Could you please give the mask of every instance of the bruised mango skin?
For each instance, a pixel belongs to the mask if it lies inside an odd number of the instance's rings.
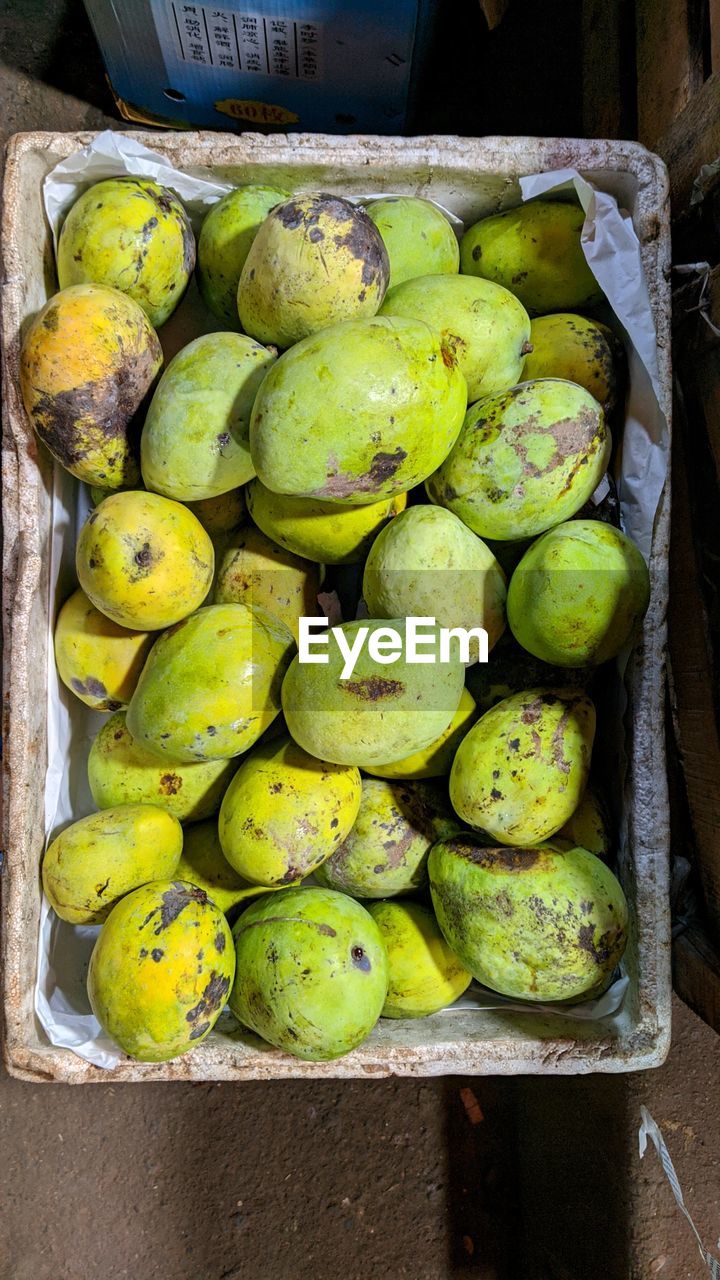
[[[428,746],[446,729],[455,715],[462,691],[464,669],[458,660],[440,661],[438,628],[424,652],[438,660],[425,664],[408,664],[401,655],[393,665],[376,663],[365,644],[349,679],[340,679],[345,663],[333,632],[328,636],[328,664],[301,664],[296,656],[291,663],[282,687],[282,704],[288,729],[295,741],[312,755],[335,763],[368,766],[391,763]],[[389,625],[404,639],[406,619],[394,619],[388,624],[378,621],[344,623],[341,628],[349,645],[354,645],[359,628],[368,627],[368,635]]]
[[[604,800],[592,782],[587,787],[577,808],[560,830],[551,839],[551,843],[555,848],[566,849],[581,847],[607,863],[611,859],[613,847],[612,826],[609,813]]]
[[[348,834],[357,816],[361,795],[361,780],[358,768],[320,761],[309,755],[288,738],[256,746],[241,764],[223,799],[219,820],[219,837],[225,857],[240,875],[252,883],[270,886],[294,883],[318,868]]]
[[[21,392],[26,411],[39,438],[67,471],[86,483],[111,490],[138,483],[139,475],[133,419],[164,362],[158,337],[140,306],[117,290],[98,285],[77,285],[53,295],[29,326],[22,345],[20,365]]]
[[[88,780],[94,803],[101,809],[127,803],[145,803],[159,806],[182,822],[200,822],[218,811],[224,793],[235,771],[235,760],[203,761],[179,764],[164,760],[133,739],[127,727],[125,711],[119,711],[106,721],[92,743],[88,760]]]
[[[523,647],[543,661],[565,667],[586,667],[596,665],[615,657],[635,640],[649,603],[651,582],[643,555],[629,537],[611,525],[592,520],[571,520],[549,531],[531,545],[512,576],[508,600],[508,617],[513,634]]]
[[[372,319],[346,321],[300,342],[277,361],[260,388],[251,417],[250,442],[253,460],[260,481],[273,491],[356,505],[370,504],[408,490],[432,473],[446,457],[460,432],[467,401],[467,387],[453,355],[423,321],[380,315]]]
[[[153,395],[141,437],[141,468],[146,488],[182,502],[210,499],[244,484],[255,475],[249,448],[249,425],[251,410],[260,385],[276,356],[246,336],[233,333],[213,333],[200,336],[179,351],[167,367]]]
[[[214,602],[219,604],[236,602],[264,608],[286,624],[297,640],[299,618],[304,615],[310,616],[318,613],[317,595],[320,588],[320,572],[317,565],[284,549],[252,525],[234,534],[225,544],[217,568]]]
[[[142,804],[129,804],[102,811],[79,820],[68,827],[49,845],[42,864],[42,876],[45,895],[58,916],[72,924],[96,924],[106,919],[115,902],[134,889],[152,880],[167,879],[176,873],[183,842],[182,828],[177,820],[161,808]]]
[[[459,266],[459,244],[452,225],[441,209],[431,202],[417,197],[392,196],[373,201],[366,206],[366,213],[380,232],[388,254],[390,271],[389,288],[416,277],[441,274],[457,274]]]
[[[176,878],[189,882],[205,892],[209,899],[213,902],[226,914],[242,902],[270,891],[267,887],[252,885],[238,874],[224,856],[219,838],[217,821],[213,820],[193,824],[185,829],[182,855],[175,871]]]
[[[129,1056],[144,1062],[165,1061],[195,1048],[209,1033],[226,1003],[236,970],[232,936],[222,911],[191,883],[169,879],[151,882],[129,894],[116,904],[103,926],[91,956],[88,977],[88,994],[93,1012],[105,1031]]]
[[[289,628],[267,611],[242,604],[206,606],[161,636],[151,652],[127,711],[127,726],[132,736],[160,757],[176,763],[228,759],[250,748],[280,711],[280,687],[295,646]]]
[[[601,408],[584,388],[558,379],[542,379],[521,384],[501,394],[480,401],[469,408],[456,444],[426,486],[431,501],[454,512],[477,536],[499,541],[520,539],[534,536],[574,515],[593,493],[605,471],[610,457],[611,440]]]
[[[432,910],[422,903],[389,901],[371,904],[368,910],[381,932],[388,956],[389,976],[388,994],[381,1016],[391,1018],[426,1017],[455,1002],[469,986],[472,976],[452,951],[443,937]]]
[[[507,996],[530,1001],[559,1001],[593,994],[596,987],[605,985],[622,956],[627,940],[628,918],[627,905],[619,882],[601,861],[581,847],[562,852],[549,848],[485,848],[469,833],[437,844],[430,853],[429,874],[432,899],[438,923],[450,947],[480,983]]]
[[[121,627],[108,618],[93,605],[82,590],[78,588],[64,604],[57,618],[54,641],[55,659],[61,680],[86,705],[97,711],[115,711],[128,703],[136,685],[148,653],[155,637],[151,634]]]
[[[487,632],[488,650],[492,649],[504,630],[506,589],[505,576],[491,550],[449,510],[427,505],[416,505],[401,513],[379,533],[368,555],[363,576],[363,595],[370,617],[377,618],[399,616],[434,616],[439,625],[446,627],[481,628]],[[478,643],[470,645],[468,665],[479,659]]]
[[[423,749],[392,764],[365,766],[365,772],[377,777],[392,779],[409,780],[432,778],[448,775],[458,746],[477,717],[477,706],[471,694],[466,687],[462,692],[456,713],[446,730],[433,742]]]
[[[77,284],[96,283],[119,289],[139,304],[155,327],[161,326],[169,317],[182,298],[195,265],[195,241],[191,225],[183,206],[170,190],[150,180],[133,177],[120,177],[98,182],[80,196],[66,217],[58,240],[57,269],[61,289]]]
[[[606,413],[612,412],[618,397],[618,377],[613,348],[613,335],[600,324],[583,316],[567,313],[560,313],[534,318],[531,324],[530,341],[533,349],[525,358],[522,377],[525,381],[541,378],[560,378],[583,386],[601,405]]]
[[[556,833],[578,807],[587,782],[595,730],[595,709],[588,696],[568,690],[551,691],[534,689],[510,696],[497,704],[474,725],[459,746],[450,775],[450,798],[457,815],[470,826],[481,830],[502,844],[530,847]]]
[[[262,223],[274,206],[288,198],[289,193],[273,187],[257,185],[238,188],[229,192],[211,208],[203,222],[198,242],[197,261],[197,275],[200,292],[206,304],[220,321],[230,329],[240,328],[237,306],[238,284],[243,267],[253,241]]]
[[[466,231],[461,243],[461,272],[495,281],[513,292],[532,315],[555,311],[568,311],[590,307],[602,301],[603,295],[585,258],[581,245],[581,233],[585,216],[580,205],[555,201],[533,200],[521,206],[481,220]]]
[[[262,898],[243,913],[234,929],[237,962],[236,975],[229,1006],[238,1019],[269,1043],[309,1062],[335,1059],[357,1047],[371,1031],[382,1011],[388,986],[388,959],[379,929],[363,906],[344,895],[313,887],[295,887]]]
[[[359,563],[364,560],[375,537],[386,522],[407,506],[407,493],[398,494],[391,498],[359,507],[354,507],[321,500],[274,493],[255,478],[247,487],[246,494],[249,514],[263,532],[290,552],[321,564],[344,564]]]
[[[325,886],[358,898],[375,899],[410,893],[424,886],[427,878],[426,869],[428,851],[435,841],[456,831],[459,825],[440,790],[425,782],[404,782],[366,777],[362,783],[362,797],[355,822],[341,845],[317,870],[317,879]]]
[[[119,625],[138,630],[157,630],[177,623],[201,605],[213,581],[214,553],[211,539],[199,522],[184,506],[159,495],[142,491],[124,491],[109,495],[90,513],[79,535],[76,552],[76,568],[81,587],[95,606]]]
[[[261,342],[287,348],[321,329],[354,316],[374,316],[384,298],[389,276],[388,256],[380,234],[365,212],[339,196],[320,194],[294,196],[273,208],[262,224],[251,245],[240,276],[237,299],[242,330]]]
[[[422,276],[390,289],[379,314],[423,320],[440,336],[443,346],[453,353],[466,380],[469,403],[484,396],[505,390],[519,381],[530,342],[531,324],[526,310],[513,294],[498,284],[466,275]]]

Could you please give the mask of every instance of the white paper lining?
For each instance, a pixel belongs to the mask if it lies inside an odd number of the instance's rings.
[[[628,338],[630,389],[619,489],[623,524],[648,556],[655,513],[666,474],[668,450],[667,424],[661,411],[654,326],[636,237],[629,215],[619,210],[614,196],[596,190],[572,169],[521,178],[522,199],[575,189],[586,213],[582,239],[585,255]],[[98,927],[73,927],[57,919],[44,899],[38,945],[38,972],[35,997],[36,1014],[52,1044],[68,1048],[100,1068],[113,1068],[123,1057],[90,1013],[85,987],[87,966]],[[104,178],[126,174],[155,178],[175,191],[184,203],[197,229],[209,207],[231,189],[231,184],[208,179],[200,170],[176,170],[167,159],[147,149],[134,139],[108,131],[55,167],[44,182],[44,203],[55,241],[67,210],[85,187]],[[49,839],[66,824],[93,810],[86,779],[87,751],[103,718],[87,710],[62,687],[52,663],[49,667],[48,712],[48,766],[45,789],[46,834]],[[50,597],[53,607],[48,640],[52,653],[52,627],[60,605],[72,589],[75,536],[88,511],[87,493],[57,466],[54,477]],[[475,985],[443,1015],[464,1010],[506,1009],[578,1020],[605,1019],[609,1028],[620,1009],[630,980],[621,975],[601,998],[571,1006],[517,1003]],[[395,192],[385,192],[356,198],[360,203]],[[459,234],[463,223],[452,213],[452,221]]]

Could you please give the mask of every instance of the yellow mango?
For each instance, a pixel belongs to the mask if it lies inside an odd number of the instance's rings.
[[[129,702],[154,639],[152,634],[120,627],[96,608],[79,588],[67,600],[60,611],[56,625],[54,642],[56,663],[61,680],[85,704],[97,711],[115,711]]]
[[[285,623],[298,640],[298,617],[318,615],[317,595],[320,588],[320,572],[317,564],[297,556],[281,547],[252,525],[238,531],[226,542],[218,564],[214,600],[216,604],[239,603],[262,607]]]

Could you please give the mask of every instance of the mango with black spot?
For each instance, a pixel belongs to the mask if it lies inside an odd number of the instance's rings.
[[[347,836],[357,816],[361,798],[361,781],[359,771],[355,766],[333,764],[316,759],[286,737],[281,740],[258,745],[242,762],[223,799],[218,824],[220,842],[226,858],[243,878],[255,884],[271,886],[295,883],[319,868]]]
[[[371,319],[344,321],[304,340],[285,353],[270,370],[257,395],[251,419],[250,444],[254,465],[262,483],[274,492],[355,505],[372,504],[408,490],[431,474],[445,459],[460,432],[467,403],[467,386],[452,352],[424,321],[379,315]]]
[[[264,1040],[300,1058],[311,1061],[330,1061],[356,1048],[367,1037],[381,1014],[388,987],[388,960],[380,931],[370,915],[361,905],[345,895],[317,888],[300,886],[264,896],[245,910],[235,926],[236,975],[229,1006],[237,1018]]]
[[[628,910],[623,890],[614,875],[597,857],[580,847],[563,852],[547,847],[485,847],[469,833],[436,844],[429,857],[430,887],[434,909],[443,935],[459,959],[480,983],[508,997],[532,1001],[562,1001],[590,995],[607,984],[625,949],[628,933]]]
[[[164,361],[159,340],[141,307],[124,293],[101,285],[77,285],[55,294],[32,321],[24,337],[20,361],[20,381],[24,406],[36,433],[57,461],[75,477],[89,484],[113,490],[137,484],[140,477],[134,419]]]
[[[244,331],[258,341],[286,348],[323,328],[352,317],[373,316],[379,308],[388,285],[389,267],[387,252],[379,232],[363,210],[338,195],[312,194],[294,196],[275,207],[268,215],[253,239],[240,275],[237,298],[239,318]]]
[[[500,284],[514,293],[532,315],[586,308],[598,304],[604,296],[583,254],[581,238],[585,215],[579,204],[559,201],[533,200],[518,207],[480,220],[466,231],[461,242],[461,270],[463,274],[480,276]]]
[[[150,883],[120,899],[105,922],[92,952],[88,975],[88,995],[94,1013],[104,1030],[128,1056],[144,1062],[162,1062],[194,1049],[209,1033],[227,1002],[236,969],[232,935],[222,912],[201,889],[187,882],[167,879]]]
[[[133,737],[150,750],[174,763],[227,759],[239,755],[253,745],[279,713],[281,684],[295,647],[291,632],[281,621],[263,609],[240,604],[207,605],[159,638],[151,652],[127,711],[127,726]]]
[[[296,555],[280,546],[255,527],[249,524],[224,542],[218,565],[213,600],[218,604],[238,602],[262,607],[285,623],[297,640],[299,617],[318,614],[317,596],[320,589],[320,570],[317,564]]]
[[[357,898],[376,899],[411,893],[423,887],[427,878],[426,868],[428,852],[433,843],[460,828],[442,790],[431,783],[396,781],[370,777],[362,780],[362,796],[355,822],[341,845],[317,870],[317,879],[325,886]]]
[[[534,689],[515,694],[496,704],[477,721],[459,746],[450,775],[450,800],[461,820],[503,844],[530,847],[550,837],[562,827],[579,805],[588,779],[596,720],[594,704],[586,695],[576,691]]]
[[[154,638],[152,634],[120,627],[96,608],[79,588],[66,601],[59,613],[55,629],[54,648],[58,674],[65,685],[86,705],[97,711],[115,711],[128,703],[136,685]]]
[[[614,409],[618,396],[618,372],[615,355],[616,339],[606,327],[586,317],[569,313],[560,313],[534,318],[531,324],[530,339],[532,350],[526,355],[522,373],[523,381],[541,378],[560,378],[583,386],[608,414]]]
[[[169,627],[185,618],[201,605],[212,583],[214,567],[214,553],[212,541],[195,516],[183,505],[156,494],[139,491],[124,491],[112,494],[90,513],[79,535],[76,551],[76,568],[80,585],[93,604],[108,617],[125,627],[145,631]]]
[[[217,813],[224,793],[237,766],[233,760],[200,761],[193,763],[171,763],[149,750],[134,739],[127,728],[125,711],[120,710],[109,718],[101,728],[92,743],[88,759],[88,781],[94,803],[101,809],[128,803],[145,803],[159,806],[182,822],[199,822]]]
[[[169,878],[176,872],[183,844],[182,828],[176,819],[159,807],[142,804],[128,804],[105,810],[79,820],[64,829],[48,847],[42,863],[42,880],[46,897],[60,918],[74,924],[95,924],[105,920],[115,903],[126,894],[149,881]]]
[[[178,352],[168,365],[152,397],[141,436],[141,466],[145,488],[181,502],[210,499],[245,484],[255,474],[249,450],[249,421],[256,394],[276,355],[247,336],[234,333],[210,333],[198,337]]]
[[[541,379],[520,384],[501,394],[481,400],[469,408],[456,443],[425,487],[432,503],[448,508],[482,539],[513,541],[535,536],[573,516],[591,496],[605,472],[610,458],[611,439],[601,407],[583,387],[558,379]]]
[[[420,902],[410,901],[404,902],[387,901],[370,904],[369,912],[380,930],[388,954],[389,977],[388,993],[381,1017],[391,1018],[422,1017],[428,1016],[454,1003],[469,986],[472,976],[445,941],[432,910]]]
[[[252,185],[234,189],[213,205],[203,221],[198,242],[197,261],[197,276],[200,292],[205,302],[219,320],[230,329],[239,329],[237,301],[239,279],[252,243],[260,227],[272,208],[288,198],[289,192],[269,186]]]
[[[425,629],[423,655],[431,659],[426,663],[407,662],[408,630],[406,618],[383,621],[355,621],[333,629],[328,636],[327,664],[301,664],[296,656],[290,665],[282,687],[282,705],[288,728],[295,741],[313,756],[336,763],[362,767],[395,762],[434,743],[454,719],[462,693],[464,669],[456,657],[444,658],[440,646],[440,630],[436,625]],[[397,634],[397,648],[393,635],[378,637],[386,645],[389,640],[398,656],[392,664],[375,659],[369,647],[376,633],[389,631]],[[356,651],[355,668],[343,676],[347,663],[336,639],[340,630],[347,646]]]
[[[151,180],[127,176],[96,182],[76,200],[64,221],[58,242],[57,269],[60,288],[87,283],[97,283],[119,289],[139,304],[155,327],[161,326],[170,316],[182,298],[195,265],[195,239],[189,219],[182,205],[172,191]]]
[[[249,514],[260,529],[277,543],[297,555],[321,564],[355,564],[364,560],[376,535],[392,517],[407,507],[407,494],[402,493],[388,499],[358,507],[292,495],[274,493],[256,478],[247,486],[246,495]]]
[[[175,872],[176,878],[189,882],[205,892],[210,900],[226,914],[241,903],[271,891],[268,887],[251,884],[236,872],[224,855],[219,837],[217,820],[194,823],[185,829],[182,854]]]

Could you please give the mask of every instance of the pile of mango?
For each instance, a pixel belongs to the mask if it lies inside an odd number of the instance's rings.
[[[574,204],[540,200],[481,219],[459,239],[444,212],[423,198],[389,196],[361,206],[340,196],[251,186],[234,189],[207,214],[196,246],[189,218],[175,195],[150,181],[122,177],[97,183],[81,194],[62,225],[57,262],[60,288],[28,327],[22,353],[22,393],[36,434],[61,465],[91,488],[93,507],[76,543],[77,587],[57,618],[55,649],[60,680],[85,705],[108,714],[89,751],[89,784],[98,811],[60,831],[41,864],[45,894],[58,916],[74,924],[100,924],[87,983],[96,1018],[126,1054],[155,1062],[189,1051],[207,1036],[224,1007],[267,1043],[309,1060],[331,1059],[358,1046],[380,1018],[422,1017],[453,1003],[474,979],[511,998],[536,1002],[585,1000],[608,987],[627,943],[628,907],[612,869],[613,839],[602,772],[592,757],[604,666],[636,640],[650,594],[646,562],[616,520],[617,502],[590,503],[612,460],[611,425],[622,421],[623,377],[619,340],[594,316],[604,300],[581,249],[582,210]],[[210,320],[165,368],[157,332],[178,305],[194,273]],[[299,662],[298,619],[321,614],[319,600],[348,618],[328,638],[326,662]],[[431,619],[423,663],[388,659],[387,628],[402,634],[417,617]],[[441,627],[485,630],[491,660],[442,646]]]

